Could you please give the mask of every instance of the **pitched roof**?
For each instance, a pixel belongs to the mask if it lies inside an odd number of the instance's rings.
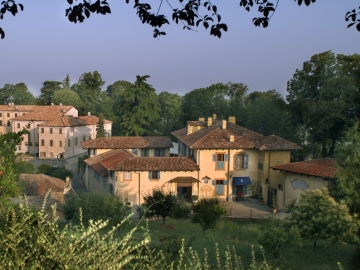
[[[65,127],[78,126],[95,125],[99,122],[99,118],[95,116],[82,116],[76,117],[67,115],[61,117],[55,118],[40,124],[37,125],[39,126],[54,127]],[[104,119],[104,123],[110,123],[112,122]]]
[[[68,106],[50,105],[46,106],[28,105],[16,105],[14,106],[0,105],[0,110],[9,111],[27,111],[27,113],[12,119],[24,121],[45,121],[53,119],[59,117],[63,116],[74,106]]]
[[[123,160],[117,163],[109,169],[116,171],[198,171],[199,167],[194,161],[187,157],[132,157]]]
[[[89,148],[94,149],[117,149],[121,148],[125,149],[129,149],[136,148],[134,149],[149,148],[172,148],[173,146],[170,137],[166,136],[142,136],[144,137],[138,136],[115,136],[111,137],[104,137],[86,141],[82,143],[82,148],[87,149]]]
[[[209,127],[206,127],[197,131],[187,134],[187,128],[185,128],[172,132],[173,135],[187,146],[193,149],[228,149],[251,148],[255,148],[261,150],[297,150],[302,148],[295,144],[274,135],[265,136],[241,126],[232,123],[226,120],[226,129],[222,129],[222,120],[213,120],[213,124]],[[198,125],[204,126],[202,121],[190,121],[190,125]],[[234,141],[230,143],[230,136],[234,136]]]
[[[287,172],[295,173],[300,174],[312,176],[326,178],[335,178],[336,166],[335,167],[336,161],[331,158],[320,158],[322,159],[317,159],[299,162],[297,162],[281,165],[270,167],[274,170],[279,170]]]

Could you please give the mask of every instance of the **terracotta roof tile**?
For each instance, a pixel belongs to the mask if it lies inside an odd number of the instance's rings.
[[[59,117],[63,116],[74,106],[60,106],[56,105],[50,106],[22,105],[18,105],[7,107],[9,106],[4,105],[0,105],[0,110],[9,111],[27,111],[29,112],[25,114],[12,119],[27,121],[45,121],[53,119]]]
[[[286,140],[274,135],[268,136],[266,137],[258,133],[241,126],[226,121],[226,129],[222,129],[222,120],[216,119],[210,127],[206,127],[197,131],[191,133],[187,135],[187,129],[185,128],[172,132],[173,135],[187,146],[193,149],[229,149],[252,148],[256,148],[262,150],[294,150],[301,149],[300,147]],[[201,124],[204,122],[195,121],[190,122],[194,125],[198,122]],[[234,141],[230,143],[230,136],[234,136]]]
[[[299,162],[297,162],[271,167],[274,170],[279,170],[289,172],[306,175],[325,178],[331,178],[331,179],[335,178],[336,164],[335,160],[331,158],[320,158],[322,159],[317,159]]]
[[[63,127],[78,126],[95,125],[99,122],[99,118],[95,116],[81,116],[77,117],[69,116],[61,116],[63,117],[58,117],[45,122],[37,125],[39,126],[54,127]],[[104,123],[111,123],[111,121],[105,120],[104,119]]]
[[[185,157],[132,157],[123,160],[119,162],[110,168],[110,170],[129,171],[149,171],[153,170],[160,171],[198,171],[199,167],[196,163],[189,158]]]
[[[83,142],[82,143],[82,147],[85,149],[89,148],[96,149],[117,149],[119,148],[128,149],[137,148],[135,149],[148,148],[172,148],[173,146],[170,137],[166,136],[142,136],[144,137],[138,136],[115,136],[111,137],[107,137],[99,138]]]

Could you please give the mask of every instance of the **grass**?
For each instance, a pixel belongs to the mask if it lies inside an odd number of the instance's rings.
[[[186,245],[191,247],[201,254],[206,247],[210,259],[215,263],[215,243],[217,243],[220,251],[220,260],[224,261],[224,252],[227,246],[235,247],[237,254],[241,256],[243,265],[249,265],[251,262],[251,250],[253,245],[257,259],[262,260],[261,248],[257,242],[258,235],[261,229],[268,224],[269,220],[263,220],[256,222],[236,220],[223,219],[219,221],[215,229],[207,230],[204,237],[199,225],[193,223],[189,220],[178,221],[178,220],[167,219],[165,226],[162,226],[162,220],[150,220],[148,223],[151,239],[152,239],[151,246],[161,248],[163,251],[168,249],[170,253],[176,250],[181,239],[184,238]],[[317,251],[312,250],[312,241],[304,241],[299,245],[287,245],[282,248],[280,259],[274,260],[270,254],[265,253],[267,259],[269,263],[281,269],[305,269],[309,270],[328,269],[339,269],[337,263],[340,262],[344,269],[357,269],[352,267],[353,260],[356,256],[356,245],[346,243],[335,245],[325,241],[319,241],[317,244]],[[127,233],[138,221],[134,220],[130,224],[126,224],[121,229],[118,236],[121,237]],[[138,230],[133,237],[136,242],[143,238],[143,230]],[[147,226],[146,221],[142,221],[140,226]],[[173,226],[167,227],[170,223]]]

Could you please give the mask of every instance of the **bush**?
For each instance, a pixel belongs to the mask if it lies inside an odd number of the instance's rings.
[[[218,219],[226,214],[226,210],[220,205],[220,203],[219,199],[215,197],[216,198],[204,198],[199,201],[193,206],[194,214],[192,221],[192,222],[197,223],[199,223],[202,229],[204,235],[206,230],[209,229],[214,228]]]
[[[14,164],[14,173],[17,174],[34,174],[35,169],[33,164],[31,162],[23,161],[16,161]]]
[[[71,179],[73,176],[72,172],[63,167],[59,168],[55,167],[45,164],[41,164],[41,165],[37,167],[37,169],[38,173],[47,175],[61,179],[65,181],[66,179],[66,177],[69,177]]]
[[[71,220],[77,223],[80,223],[81,216],[80,215],[80,207],[82,212],[82,220],[85,225],[89,225],[89,221],[92,220],[96,221],[99,220],[109,220],[109,225],[115,225],[121,222],[130,212],[130,207],[118,196],[98,194],[99,193],[85,193],[85,192],[78,195],[74,194],[70,194],[66,196],[65,203],[63,210],[64,211],[66,220]]]
[[[42,164],[40,165],[36,168],[38,173],[41,174],[46,174],[47,170],[53,167],[51,166],[46,164]]]
[[[172,212],[172,214],[171,216],[176,219],[184,219],[188,218],[188,214],[190,213],[190,207],[189,203],[188,203],[184,200],[180,200],[176,202]]]
[[[290,201],[285,207],[285,212],[288,213],[292,213],[294,210],[296,206],[297,200],[298,199],[294,199]]]

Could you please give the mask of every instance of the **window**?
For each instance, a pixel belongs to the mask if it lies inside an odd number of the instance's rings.
[[[62,134],[62,128],[59,128],[59,134]]]
[[[208,184],[209,178],[208,177],[204,177],[203,179],[205,184]]]
[[[44,140],[42,138],[41,142],[41,146],[45,146]]]
[[[17,123],[17,128],[20,128],[20,123]]]
[[[124,181],[130,181],[131,179],[131,175],[130,171],[124,171]]]
[[[228,161],[228,155],[223,153],[215,153],[217,154],[213,154],[213,161],[215,162],[216,166],[215,165],[216,170],[224,170],[225,168],[225,167],[224,163]]]
[[[78,138],[76,136],[75,141],[75,146],[79,145],[78,144]]]
[[[0,113],[0,117],[2,117],[2,113]]]
[[[18,146],[18,151],[21,151],[21,146]]]
[[[52,148],[53,144],[53,140],[50,140],[50,145]]]
[[[54,156],[53,152],[50,152],[50,158],[53,158]]]
[[[60,139],[59,143],[59,147],[62,147],[62,141]]]
[[[50,128],[50,134],[53,134],[53,128]]]
[[[109,194],[114,194],[114,190],[113,185],[109,183],[108,188]]]
[[[165,156],[165,149],[163,148],[155,148],[154,151],[154,156],[157,157],[161,157]]]
[[[19,116],[17,115],[19,114],[15,113],[15,117]]]
[[[60,157],[61,159],[64,158],[64,153],[60,153],[59,155],[59,159]]]
[[[7,113],[7,117],[10,117],[10,113]]]
[[[103,187],[106,188],[106,179],[107,178],[103,177]]]
[[[68,147],[71,147],[71,141],[72,140],[68,139]]]
[[[234,169],[247,169],[248,167],[248,159],[249,155],[247,154],[236,154],[234,157]]]
[[[99,183],[100,179],[99,175],[95,170],[94,172],[94,177]]]
[[[41,133],[44,133],[44,128],[41,128]]]
[[[159,180],[160,178],[160,171],[149,171],[148,178],[151,180]]]
[[[224,195],[224,186],[226,186],[228,182],[227,180],[212,180],[212,184],[216,186],[216,187],[215,191],[216,195]]]
[[[1,119],[0,122],[0,126],[4,125],[3,124]]]
[[[112,180],[114,177],[114,171],[110,171],[110,176]]]
[[[46,157],[46,152],[41,152],[41,157]]]
[[[9,128],[10,124],[10,121],[7,121],[7,125]]]
[[[138,151],[138,149],[133,149],[131,150],[133,154],[137,155]]]
[[[141,149],[141,156],[144,157],[148,157],[149,155],[149,149]]]
[[[259,162],[258,165],[258,170],[261,170],[262,172],[263,168],[263,163]]]

